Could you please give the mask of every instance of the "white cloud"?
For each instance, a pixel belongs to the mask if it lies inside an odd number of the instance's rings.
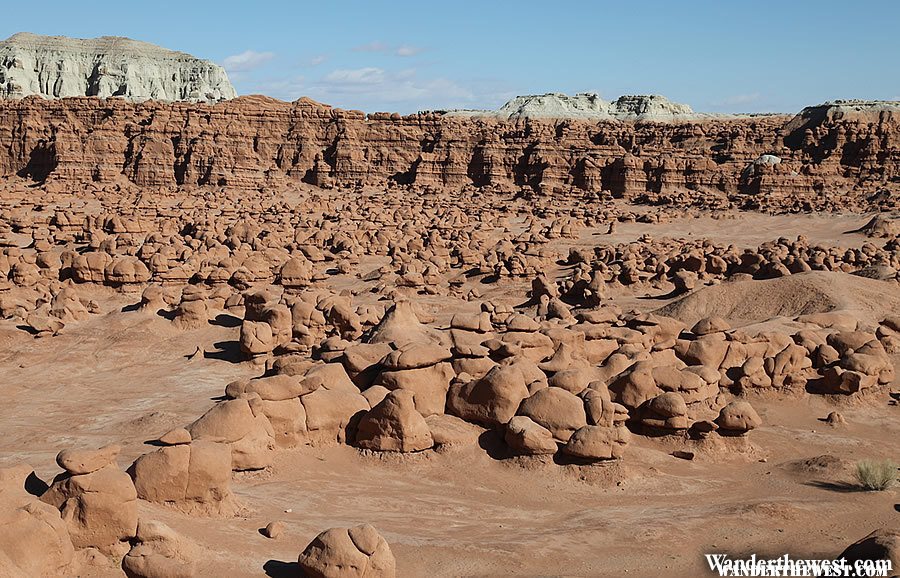
[[[338,69],[326,74],[323,80],[328,83],[332,83],[340,85],[370,85],[383,83],[385,79],[385,73],[383,69],[372,67],[365,67],[357,69]]]
[[[401,45],[396,49],[395,53],[397,56],[406,57],[414,56],[418,54],[424,50],[420,47],[408,45]]]
[[[254,70],[260,67],[274,58],[275,54],[271,52],[259,52],[252,50],[246,50],[244,52],[226,57],[223,61],[223,67],[229,72],[244,72]]]
[[[314,67],[322,64],[328,60],[328,57],[324,54],[319,54],[321,55],[316,55],[310,58],[306,62],[306,66]]]

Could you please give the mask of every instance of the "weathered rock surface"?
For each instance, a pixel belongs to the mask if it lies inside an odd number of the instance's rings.
[[[74,549],[65,524],[56,508],[41,501],[26,491],[26,479],[34,473],[28,465],[0,469],[0,528],[0,575],[15,578],[26,578],[35,577],[48,578],[73,574],[75,569],[73,563]]]
[[[571,96],[560,93],[548,93],[541,95],[526,95],[513,98],[496,111],[483,110],[455,110],[448,113],[455,116],[488,116],[511,120],[534,119],[566,119],[648,121],[661,122],[679,120],[693,120],[711,116],[695,113],[688,105],[672,102],[660,95],[630,95],[622,96],[611,102],[604,101],[596,93],[581,93]]]
[[[31,95],[53,98],[80,96],[121,97],[137,100],[152,99],[166,101],[193,101],[216,102],[233,98],[236,94],[223,68],[215,64],[184,53],[164,49],[154,45],[121,37],[103,37],[92,39],[81,39],[20,33],[0,42],[0,98],[21,98]]]
[[[367,524],[350,528],[332,528],[321,533],[309,544],[299,557],[299,566],[308,578],[393,578],[396,574],[396,562],[388,544],[373,526]]]
[[[870,208],[891,198],[875,194],[899,174],[900,160],[896,145],[900,114],[892,109],[866,108],[849,117],[806,109],[795,117],[706,118],[663,123],[638,123],[603,120],[530,118],[517,120],[422,113],[406,116],[339,110],[304,98],[290,104],[263,97],[243,97],[213,106],[200,103],[131,102],[117,99],[7,100],[0,102],[0,175],[19,175],[32,181],[109,184],[125,179],[140,186],[163,187],[202,185],[255,189],[261,186],[302,181],[324,187],[396,184],[455,187],[470,185],[511,191],[526,187],[544,193],[581,190],[644,201],[726,203],[753,209],[806,210],[824,208]],[[827,199],[818,194],[824,189],[848,191]],[[764,155],[778,156],[779,163],[755,163]],[[703,193],[688,200],[687,191]]]
[[[133,546],[123,559],[122,568],[128,578],[192,578],[197,575],[198,547],[163,523],[151,520],[139,520]]]

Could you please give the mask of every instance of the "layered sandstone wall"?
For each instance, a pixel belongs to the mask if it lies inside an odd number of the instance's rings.
[[[0,98],[20,98],[31,95],[53,98],[76,96],[120,97],[138,100],[192,101],[215,102],[233,98],[236,94],[223,68],[211,62],[150,44],[121,37],[105,37],[85,39],[19,33],[0,43]]]
[[[143,187],[214,186],[257,188],[300,181],[322,186],[382,185],[389,182],[440,187],[489,186],[503,190],[531,189],[544,193],[579,190],[650,200],[674,193],[764,196],[769,199],[785,195],[818,195],[856,191],[860,194],[900,188],[900,111],[883,107],[846,114],[813,106],[796,117],[768,116],[665,123],[596,122],[568,119],[501,120],[496,118],[444,116],[430,113],[405,116],[334,109],[307,99],[287,103],[263,97],[243,97],[213,105],[194,103],[131,102],[119,99],[71,98],[51,101],[34,97],[0,102],[0,175],[16,175],[39,183],[114,183],[127,181]]]

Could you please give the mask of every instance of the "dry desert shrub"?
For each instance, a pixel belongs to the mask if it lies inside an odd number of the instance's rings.
[[[896,483],[898,474],[898,465],[890,460],[864,460],[857,463],[856,472],[855,474],[860,486],[869,491],[882,491],[891,487]]]

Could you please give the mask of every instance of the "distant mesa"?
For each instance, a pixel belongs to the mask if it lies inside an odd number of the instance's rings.
[[[107,36],[93,39],[77,39],[59,36],[44,36],[27,33],[18,33],[0,43],[0,98],[23,98],[30,95],[38,95],[48,99],[77,96],[118,97],[134,100],[217,102],[234,98],[236,93],[223,68],[209,61],[128,38]]]
[[[769,116],[778,116],[783,113],[723,114],[695,112],[689,105],[673,102],[661,95],[624,95],[613,101],[603,100],[597,93],[579,93],[573,96],[560,93],[545,93],[547,94],[518,96],[510,100],[497,110],[457,109],[438,111],[429,111],[452,117],[489,117],[504,120],[535,119],[574,119],[590,121],[661,122],[683,122],[707,120]],[[802,109],[795,122],[798,126],[807,122],[820,122],[826,118],[841,119],[870,118],[872,114],[887,113],[900,114],[900,101],[836,100]]]
[[[452,110],[445,113],[450,116],[488,116],[508,120],[529,118],[536,119],[568,118],[590,120],[649,121],[659,122],[693,120],[715,116],[695,112],[687,104],[675,103],[660,95],[625,95],[611,102],[603,100],[597,93],[581,93],[571,96],[561,93],[548,93],[541,95],[517,96],[495,111],[489,110]]]

